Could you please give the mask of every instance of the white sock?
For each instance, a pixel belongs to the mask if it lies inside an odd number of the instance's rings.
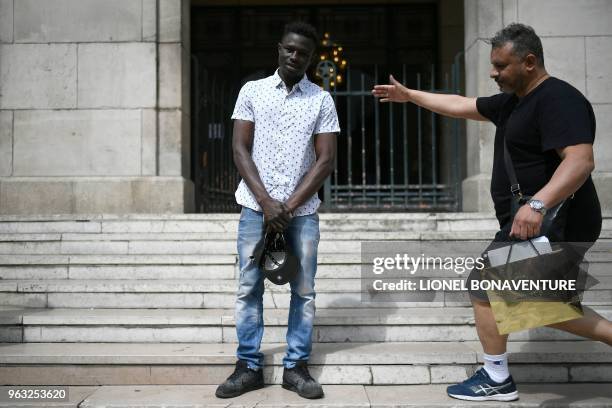
[[[484,368],[492,380],[498,383],[502,382],[507,379],[510,375],[508,367],[508,359],[507,352],[499,355],[490,355],[485,353],[483,354],[484,364]]]

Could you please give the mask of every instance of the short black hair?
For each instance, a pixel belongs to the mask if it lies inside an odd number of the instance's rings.
[[[308,38],[312,40],[316,49],[319,44],[319,40],[317,32],[315,28],[311,24],[301,21],[292,21],[294,22],[287,23],[284,28],[281,40],[285,38],[289,33],[294,33]]]
[[[544,59],[542,43],[540,39],[532,27],[518,23],[512,23],[497,32],[489,41],[494,49],[502,47],[507,43],[512,43],[514,53],[521,58],[525,58],[530,53],[536,56],[537,64],[542,67],[544,66]]]

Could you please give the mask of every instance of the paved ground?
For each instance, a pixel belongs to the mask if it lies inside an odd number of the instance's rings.
[[[597,408],[612,407],[612,390],[609,383],[601,384],[562,384],[519,385],[520,400],[509,403],[460,401],[446,397],[444,385],[384,386],[334,385],[324,386],[326,397],[319,400],[306,400],[278,386],[268,386],[261,390],[249,393],[237,398],[224,400],[214,397],[215,386],[129,386],[69,387],[70,401],[66,403],[48,403],[32,404],[9,402],[0,403],[0,407],[70,407],[93,408],[158,408],[244,407],[389,407],[442,408],[459,407],[463,408],[494,407],[530,408],[535,407],[559,408],[563,407],[584,408]]]

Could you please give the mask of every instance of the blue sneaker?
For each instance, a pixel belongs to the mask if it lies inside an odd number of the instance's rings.
[[[471,377],[459,384],[454,385],[447,387],[447,392],[449,396],[457,399],[473,401],[512,401],[518,399],[518,391],[511,375],[505,381],[498,383],[492,380],[484,368],[481,368]]]

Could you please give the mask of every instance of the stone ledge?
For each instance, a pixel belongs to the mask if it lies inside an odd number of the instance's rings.
[[[220,365],[235,364],[235,343],[184,343],[180,344],[148,343],[131,343],[125,344],[103,343],[38,343],[12,344],[4,343],[0,364],[57,364],[64,365],[85,364],[108,365],[143,364],[170,365]],[[432,343],[414,342],[406,343],[314,343],[310,363],[314,365],[329,364],[344,365],[367,364],[412,364],[447,363],[476,364],[476,352],[459,342]],[[266,355],[265,360],[268,365],[281,365],[286,345],[282,343],[262,344],[262,352]]]
[[[167,265],[186,265],[229,264],[234,265],[236,261],[235,256],[225,255],[226,256],[212,255],[111,255],[107,256],[103,255],[31,255],[0,255],[0,265],[57,265],[61,264],[78,265],[154,265],[158,264]]]
[[[603,343],[590,341],[573,341],[569,342],[509,342],[508,347],[509,359],[510,363],[529,363],[533,364],[558,363],[562,362],[567,363],[583,362],[586,363],[612,363],[612,349]],[[465,342],[464,344],[478,353],[478,361],[482,363],[482,348],[479,342]]]
[[[52,178],[26,177],[0,177],[0,214],[23,214],[92,213],[134,212],[147,213],[157,212],[164,213],[181,213],[193,211],[194,203],[194,186],[192,181],[181,177],[56,177]],[[72,214],[72,220],[82,218]]]
[[[0,292],[36,293],[40,292],[51,293],[184,293],[218,293],[235,294],[237,286],[236,279],[174,279],[170,280],[154,279],[140,279],[136,280],[124,279],[52,279],[44,280],[8,279],[0,281]],[[317,281],[317,293],[328,293],[364,295],[369,297],[370,293],[362,289],[362,280],[358,278],[340,278],[338,279],[322,279]],[[405,295],[407,300],[410,296],[425,301],[436,296],[449,295],[460,296],[464,292],[456,291],[407,291]],[[612,276],[599,276],[599,283],[585,292],[586,297],[595,292],[610,292],[612,288]],[[279,286],[266,281],[264,283],[266,292],[277,294],[290,294],[290,289],[288,285]],[[223,261],[225,257],[219,254],[216,259]]]
[[[235,325],[234,316],[234,309],[40,309],[27,309],[5,306],[0,309],[0,324],[49,325],[117,325],[123,326],[136,325],[168,325],[172,326],[187,325],[220,325],[232,327]],[[323,309],[316,312],[315,325],[326,325],[330,326],[349,325],[474,325],[473,310],[469,307],[452,307],[440,308],[422,308],[366,309],[356,315],[353,309]],[[269,326],[286,326],[289,309],[266,309],[264,315],[264,325]],[[600,306],[593,309],[608,318],[612,318],[612,306]]]
[[[98,213],[65,214],[46,214],[0,215],[0,221],[72,221],[85,219],[111,221],[180,221],[191,220],[195,221],[218,220],[238,220],[240,215],[236,213],[179,214],[137,213],[120,214]],[[375,220],[478,220],[484,219],[494,220],[494,214],[485,212],[425,213],[398,212],[390,213],[319,213],[320,220],[328,220],[352,222],[358,220],[368,221]],[[93,177],[74,177],[74,181],[97,181],[101,178]],[[29,177],[14,177],[10,180],[25,182],[33,179]],[[57,179],[54,177],[38,177],[37,180],[50,182]],[[175,177],[163,177],[155,177],[160,180],[171,180]],[[124,180],[137,180],[137,177],[123,177]],[[612,213],[607,214],[608,219],[612,217]]]
[[[34,325],[116,325],[124,326],[133,325],[169,325],[173,326],[184,325],[221,325],[234,327],[234,309],[204,309],[198,310],[170,309],[35,309],[9,309],[0,311],[0,324],[19,324]],[[363,310],[356,316],[353,309],[325,309],[317,311],[314,325],[326,325],[330,326],[345,325],[425,325],[437,324],[456,325],[474,325],[472,308],[430,308],[384,309]],[[286,326],[289,309],[267,309],[264,315],[265,326]],[[600,313],[609,309],[597,308]]]
[[[83,213],[79,214],[61,213],[52,213],[50,214],[0,214],[0,222],[30,222],[34,221],[51,223],[61,221],[73,221],[80,222],[84,221],[115,222],[124,222],[128,221],[141,222],[190,221],[202,222],[209,221],[239,221],[240,213],[173,214],[163,213],[129,213],[125,214],[103,213]],[[344,221],[348,222],[380,220],[398,220],[402,221],[409,220],[455,220],[459,221],[470,220],[487,220],[492,223],[495,219],[493,212],[457,212],[453,213],[319,213],[320,221]],[[18,177],[4,178],[0,177],[0,183],[4,180],[11,180],[17,182],[26,182],[34,180],[50,182],[58,179],[54,177]],[[111,180],[117,178],[79,177],[70,181],[98,181]],[[612,221],[612,211],[603,211],[603,221]],[[160,181],[173,181],[176,177],[165,177],[161,176],[154,178]],[[118,179],[128,181],[138,181],[142,177],[122,177]]]
[[[64,365],[85,364],[108,365],[143,364],[170,365],[226,365],[235,363],[235,343],[88,343],[33,343],[17,344],[3,343],[0,364],[57,364]],[[415,364],[419,365],[442,364],[476,364],[481,362],[481,350],[476,342],[387,342],[383,343],[314,343],[310,364],[315,365],[363,365]],[[510,362],[519,364],[600,363],[612,364],[612,354],[604,344],[590,341],[574,341],[556,342],[509,342]],[[269,343],[261,345],[267,365],[281,365],[287,344],[281,343]]]

